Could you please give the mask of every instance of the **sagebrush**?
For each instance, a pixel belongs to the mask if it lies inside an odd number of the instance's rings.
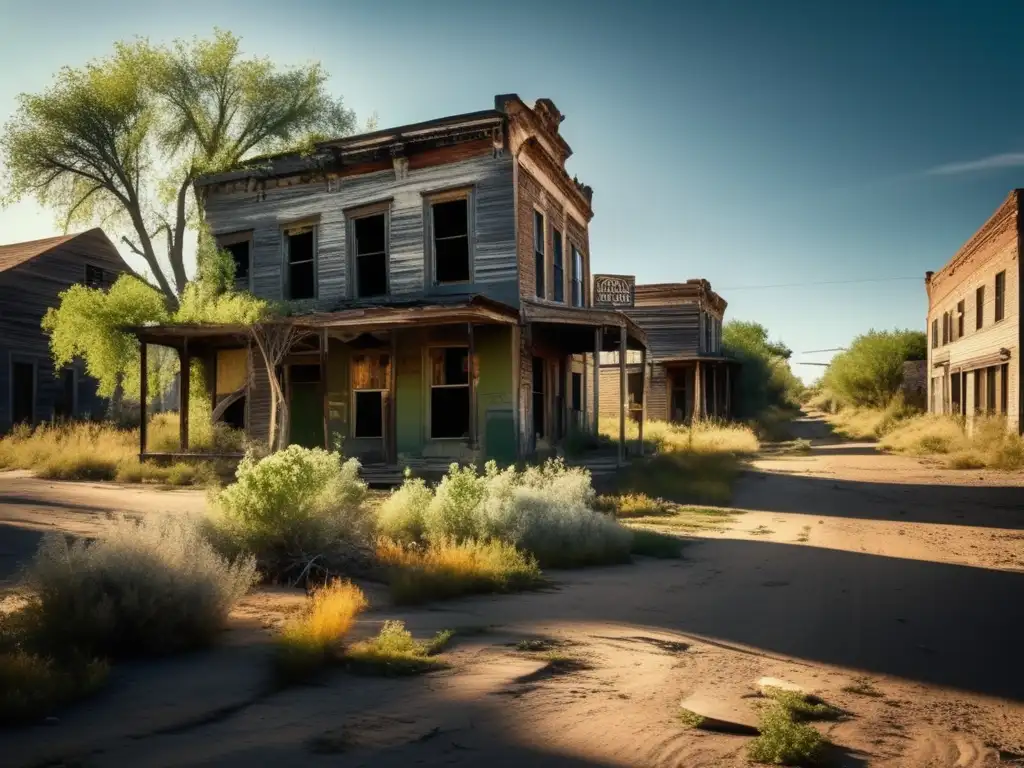
[[[445,665],[434,655],[450,640],[453,633],[449,631],[442,631],[429,641],[416,641],[400,619],[385,621],[377,635],[367,640],[355,643],[347,650],[345,657],[349,664],[349,668],[359,673],[392,676],[417,674],[441,668]]]
[[[139,521],[123,516],[113,516],[95,541],[69,540],[61,533],[46,534],[25,575],[32,598],[25,610],[33,647],[58,656],[72,651],[91,656],[119,657],[169,653],[209,644],[224,625],[231,608],[257,580],[255,559],[244,555],[229,561],[217,553],[206,538],[198,520],[190,516],[152,514]]]

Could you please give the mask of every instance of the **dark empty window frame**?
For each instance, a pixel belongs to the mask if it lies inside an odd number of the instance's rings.
[[[317,228],[315,224],[306,223],[289,226],[284,229],[285,261],[287,268],[285,278],[285,297],[290,300],[316,299],[316,270]]]
[[[231,256],[235,268],[234,279],[235,286],[247,289],[250,287],[252,252],[252,235],[251,231],[221,235],[217,237],[217,243],[219,248],[225,251]]]
[[[957,303],[956,316],[956,337],[959,338],[963,337],[965,333],[965,300],[961,300]]]
[[[382,438],[384,434],[384,411],[385,393],[389,387],[390,364],[390,354],[376,352],[356,355],[352,360],[352,372],[353,407],[354,415],[352,436],[358,438]]]
[[[1005,271],[1001,271],[995,277],[995,323],[1003,320],[1005,316],[1005,291],[1006,275]]]
[[[431,232],[430,239],[433,281],[435,285],[469,283],[473,280],[472,269],[471,209],[472,193],[468,190],[464,190],[436,195],[428,199]]]
[[[437,347],[429,349],[430,374],[430,422],[429,431],[431,439],[464,439],[468,437],[470,422],[469,359],[467,347]]]
[[[563,304],[565,299],[564,295],[565,277],[564,273],[562,233],[557,229],[553,228],[552,232],[553,236],[553,300]]]
[[[102,288],[104,285],[104,272],[103,268],[90,264],[85,264],[85,283],[88,287],[97,288]]]
[[[372,209],[365,209],[351,214],[350,237],[352,257],[351,262],[354,269],[354,298],[366,298],[386,296],[389,292],[389,242],[390,224],[388,211],[386,207],[377,206]]]
[[[539,298],[546,298],[545,274],[546,270],[545,245],[545,222],[543,214],[538,211],[534,211],[534,246],[535,256],[534,260],[535,274],[535,295]]]
[[[976,288],[976,312],[976,330],[982,328],[984,323],[985,286],[983,285]]]

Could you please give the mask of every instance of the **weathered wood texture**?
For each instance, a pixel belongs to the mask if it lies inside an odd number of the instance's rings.
[[[317,222],[317,300],[300,304],[304,308],[335,309],[351,299],[350,257],[345,210],[389,200],[390,224],[389,262],[390,299],[406,301],[440,293],[479,293],[516,306],[518,289],[513,206],[512,159],[495,155],[489,144],[472,157],[417,168],[412,162],[404,178],[391,169],[328,180],[323,179],[251,192],[213,192],[206,206],[207,220],[216,234],[253,230],[253,293],[269,299],[283,299],[284,226],[297,221]],[[470,220],[473,259],[471,284],[438,287],[427,284],[426,195],[461,187],[472,189]]]
[[[986,223],[943,269],[931,276],[926,285],[929,295],[928,328],[928,408],[934,412],[951,412],[951,377],[961,371],[968,372],[965,396],[968,420],[974,415],[974,369],[999,365],[1000,350],[1008,350],[1007,413],[1008,427],[1021,430],[1021,349],[1020,294],[1021,274],[1020,251],[1020,191],[1014,191]],[[1005,289],[1002,320],[996,321],[996,274],[1005,272]],[[978,288],[985,289],[981,310],[982,326],[977,329]],[[950,319],[948,343],[943,344],[943,317],[948,312]],[[964,302],[963,335],[959,333],[959,304]],[[934,346],[933,321],[937,321],[938,346]]]
[[[635,307],[623,311],[647,332],[650,358],[655,362],[660,359],[702,354],[720,354],[720,348],[715,342],[710,349],[704,342],[704,324],[712,319],[721,323],[727,303],[712,291],[706,280],[691,280],[684,283],[636,285]]]
[[[49,341],[40,324],[47,309],[58,305],[60,292],[86,280],[86,264],[103,269],[104,285],[109,286],[125,268],[116,250],[100,229],[94,229],[69,238],[23,262],[11,264],[0,272],[0,434],[10,428],[12,413],[12,362],[33,364],[35,378],[34,419],[36,423],[52,419],[56,405],[64,396],[63,384],[54,368],[49,349]],[[76,416],[98,418],[105,416],[106,401],[96,396],[96,381],[85,375],[84,363],[76,361],[73,366],[76,371]]]

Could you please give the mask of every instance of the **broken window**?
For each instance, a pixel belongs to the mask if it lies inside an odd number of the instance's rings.
[[[234,278],[236,282],[248,283],[250,274],[250,240],[245,240],[229,244],[222,248],[231,255],[235,270]]]
[[[539,438],[546,436],[545,422],[544,366],[545,362],[542,358],[534,357],[532,361],[532,395],[533,427],[534,435]]]
[[[546,269],[545,250],[545,240],[544,217],[540,212],[535,211],[534,224],[535,272],[535,295],[539,298],[546,298],[545,285],[545,273]]]
[[[629,405],[640,407],[643,399],[642,394],[643,376],[642,372],[631,372],[627,374],[627,394]]]
[[[315,261],[316,235],[315,225],[291,228],[286,232],[287,278],[287,288],[286,297],[291,300],[311,299],[316,297]]]
[[[390,355],[383,353],[355,355],[352,359],[351,374],[354,416],[353,435],[358,438],[381,438],[384,434],[384,394],[389,385],[390,363]]]
[[[572,250],[571,294],[572,306],[579,307],[583,307],[583,262],[582,255],[574,244]]]
[[[562,233],[557,229],[553,229],[553,297],[555,302],[564,302],[564,274]]]
[[[983,327],[984,315],[985,291],[985,286],[983,285],[976,288],[976,329],[980,329]]]
[[[434,268],[434,279],[437,284],[465,282],[470,281],[470,257],[468,221],[468,198],[464,197],[458,199],[434,203],[431,207],[433,230]]]
[[[1004,319],[1005,311],[1005,284],[1006,273],[1003,271],[996,275],[995,280],[995,323]]]
[[[364,216],[354,220],[355,251],[356,293],[357,298],[363,298],[388,295],[387,266],[388,259],[387,246],[387,215],[382,213],[376,215]]]
[[[469,356],[467,347],[446,347],[430,349],[431,372],[430,415],[430,436],[435,439],[456,438],[466,438],[469,433],[470,398],[469,393]]]
[[[957,305],[956,320],[956,337],[959,338],[963,337],[965,330],[965,300],[960,300]]]
[[[104,271],[102,268],[88,264],[85,267],[85,284],[90,287],[97,288],[102,288],[104,283]]]

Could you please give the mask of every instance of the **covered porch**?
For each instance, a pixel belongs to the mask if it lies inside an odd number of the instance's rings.
[[[695,420],[710,419],[731,419],[735,410],[734,394],[737,377],[736,370],[740,364],[737,360],[722,356],[692,356],[660,359],[655,364],[655,368],[662,366],[665,392],[664,397],[664,419],[674,423],[690,423]]]

